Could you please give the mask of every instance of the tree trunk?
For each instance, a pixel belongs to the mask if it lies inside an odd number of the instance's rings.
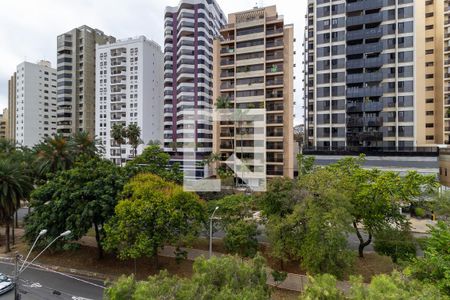
[[[19,227],[18,222],[18,208],[15,213],[15,227],[18,228]]]
[[[95,236],[97,244],[98,252],[98,259],[102,259],[104,255],[103,254],[103,249],[101,244],[100,231],[97,223],[94,223],[95,232]]]
[[[9,253],[11,251],[10,248],[10,223],[8,220],[5,225],[5,232],[6,240],[5,249],[5,253]]]
[[[14,222],[15,222],[13,219],[13,226],[11,226],[12,232],[12,245],[15,245],[15,229]]]
[[[357,226],[357,224],[354,220],[353,225],[354,229],[355,227],[356,234],[360,243],[358,249],[359,256],[360,258],[364,258],[364,254],[363,252],[365,247],[369,245],[371,243],[372,237],[372,235],[369,231],[368,234],[368,238],[365,242]]]

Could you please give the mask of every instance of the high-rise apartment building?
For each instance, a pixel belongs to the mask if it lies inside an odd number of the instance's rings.
[[[96,45],[115,41],[114,37],[105,35],[102,31],[85,26],[78,27],[57,37],[57,60],[58,82],[58,132],[66,136],[76,132],[83,131],[89,132],[93,137],[95,128],[95,53]]]
[[[308,0],[308,5],[305,48],[305,98],[307,108],[305,118],[308,145],[333,149],[344,147],[412,147],[443,144],[442,124],[443,116],[442,64],[443,50],[442,37],[443,1],[429,0]]]
[[[57,75],[55,70],[48,61],[41,61],[36,64],[27,62],[23,62],[17,66],[16,77],[16,109],[15,140],[17,144],[25,146],[31,147],[38,143],[43,139],[56,134],[57,100]]]
[[[213,38],[219,34],[219,30],[226,21],[225,16],[215,0],[181,0],[177,7],[167,7],[165,12],[164,69],[164,149],[171,154],[172,160],[180,163],[185,171],[186,177],[195,177],[200,178],[204,176],[203,167],[196,167],[197,162],[201,161],[212,152],[212,121],[199,119],[193,124],[187,120],[194,110],[212,110],[212,73],[213,55],[212,50]],[[183,157],[185,153],[193,153],[188,162]]]
[[[12,141],[14,142],[15,140],[16,128],[16,72],[14,72],[14,73],[11,77],[8,82],[8,114],[9,130],[7,138]]]
[[[2,114],[0,114],[0,138],[3,139],[9,138],[9,134],[8,109],[5,108]]]
[[[444,53],[443,58],[443,66],[444,64],[443,73],[444,80],[443,85],[443,110],[444,120],[442,124],[443,132],[443,138],[445,144],[450,144],[450,0],[444,0],[442,4],[444,13],[442,22],[444,27],[442,41],[443,39],[443,49]]]
[[[121,40],[114,43],[97,46],[96,63],[96,135],[101,140],[106,151],[105,156],[117,163],[124,162],[134,156],[134,150],[129,144],[120,146],[112,139],[111,130],[115,123],[125,125],[136,124],[140,127],[142,144],[137,148],[137,154],[141,153],[146,144],[151,140],[162,141],[163,135],[163,55],[160,45],[142,36],[140,37]]]
[[[283,17],[278,15],[275,5],[231,14],[228,17],[228,24],[221,29],[221,38],[214,41],[214,99],[220,97],[228,101],[233,109],[266,109],[266,123],[265,128],[247,128],[238,122],[215,122],[214,152],[221,155],[222,163],[234,153],[240,159],[256,160],[253,148],[265,142],[265,153],[257,153],[265,156],[267,177],[278,176],[293,177],[293,79],[294,42],[293,31],[293,26],[285,24]],[[253,135],[264,133],[266,138],[260,141]],[[250,171],[257,166],[250,166]]]

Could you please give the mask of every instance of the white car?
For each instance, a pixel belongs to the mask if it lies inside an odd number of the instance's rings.
[[[0,295],[4,294],[13,289],[14,285],[14,283],[10,278],[5,275],[1,273],[0,274]]]

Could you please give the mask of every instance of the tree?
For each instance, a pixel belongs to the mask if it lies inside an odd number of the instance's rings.
[[[299,150],[300,148],[301,150],[304,143],[305,132],[304,131],[305,126],[303,124],[299,124],[299,125],[294,126],[294,141],[298,143]]]
[[[220,207],[216,213],[216,214],[220,219],[221,224],[225,228],[229,225],[235,223],[240,220],[247,218],[252,218],[252,213],[253,199],[251,196],[240,193],[226,196],[218,200],[209,202],[210,212],[211,214],[215,207]]]
[[[360,158],[346,158],[326,167],[340,177],[346,179],[345,186],[341,186],[341,190],[350,193],[352,221],[355,232],[360,243],[358,250],[360,258],[364,257],[364,248],[368,246],[372,241],[373,235],[377,233],[393,226],[396,228],[408,228],[408,223],[400,211],[401,203],[410,201],[432,191],[436,185],[435,180],[430,177],[411,172],[402,177],[399,173],[388,171],[381,171],[377,169],[372,169],[368,170],[361,168],[361,164],[365,161],[362,155]],[[363,238],[362,229],[367,233],[367,239]]]
[[[75,156],[78,157],[82,156],[88,159],[91,159],[97,156],[99,150],[97,147],[97,142],[88,132],[84,131],[80,132],[78,132],[74,133],[72,138],[71,141],[74,153]]]
[[[431,234],[426,243],[426,248],[424,251],[424,257],[415,259],[412,264],[408,266],[406,273],[419,280],[426,283],[435,285],[444,293],[450,296],[450,224],[440,221],[437,225],[431,228],[430,233]]]
[[[303,294],[300,295],[299,299],[304,300],[322,299],[323,300],[342,300],[346,299],[353,300],[374,300],[397,299],[450,299],[446,295],[439,291],[435,286],[418,281],[405,276],[397,272],[393,272],[391,275],[383,274],[372,277],[370,284],[364,284],[361,276],[357,277],[353,276],[350,277],[350,287],[348,292],[344,293],[337,285],[336,279],[331,274],[324,274],[313,277],[309,277],[308,283]]]
[[[169,180],[179,184],[183,183],[183,173],[177,163],[173,164],[170,163],[170,155],[166,153],[157,145],[153,145],[145,148],[142,154],[136,157],[132,160],[128,162],[125,168],[130,177],[139,173],[145,172],[154,174],[167,180]]]
[[[315,157],[313,156],[308,156],[301,154],[297,154],[298,170],[299,176],[302,176],[312,172],[312,171],[314,167]]]
[[[229,97],[223,96],[219,96],[216,100],[216,108],[219,109],[228,109],[232,108],[232,105],[230,101]]]
[[[301,192],[296,185],[295,181],[289,178],[283,177],[277,177],[268,182],[267,191],[263,193],[257,198],[257,202],[258,206],[262,211],[265,216],[276,215],[282,217],[293,212],[295,204],[303,200],[303,196]]]
[[[6,157],[17,149],[15,143],[9,140],[4,138],[0,138],[0,156],[2,157]]]
[[[374,248],[377,253],[384,255],[390,256],[393,262],[397,263],[399,259],[402,260],[410,260],[416,256],[416,245],[413,237],[411,233],[408,228],[402,229],[404,230],[393,228],[387,228],[381,231],[380,231],[375,234]]]
[[[29,242],[33,242],[40,230],[47,229],[48,233],[38,241],[37,247],[44,247],[51,240],[67,229],[72,231],[71,238],[76,241],[86,234],[94,226],[99,258],[103,256],[102,243],[105,235],[104,230],[104,223],[113,216],[118,195],[122,190],[127,178],[123,170],[109,161],[97,158],[86,162],[78,162],[73,169],[65,171],[59,173],[46,183],[34,191],[32,198],[33,211],[27,216],[25,224],[26,237]],[[61,246],[60,243],[54,246]]]
[[[118,281],[108,286],[105,293],[107,298],[112,300],[127,299],[133,300],[156,299],[180,300],[199,299],[246,299],[251,300],[270,299],[270,291],[266,283],[267,278],[264,258],[258,256],[251,260],[243,262],[240,258],[229,256],[222,256],[209,259],[201,258],[196,259],[193,267],[194,273],[191,278],[180,278],[176,276],[169,276],[168,271],[162,271],[157,275],[151,276],[145,281],[136,281],[133,276],[126,277],[124,276],[120,277]]]
[[[142,145],[142,141],[140,137],[141,133],[141,130],[139,126],[135,123],[130,123],[126,129],[126,137],[128,138],[129,144],[133,147],[134,151],[134,157],[138,156],[137,155],[137,148],[141,143]]]
[[[72,144],[68,139],[61,135],[57,135],[45,138],[42,142],[38,144],[34,147],[34,151],[37,159],[38,171],[40,175],[44,178],[48,177],[48,175],[53,174],[59,171],[67,170],[71,168],[75,159]]]
[[[170,182],[168,182],[153,174],[139,174],[125,185],[123,193],[124,199],[119,201],[115,209],[115,216],[105,225],[106,237],[103,244],[108,251],[116,251],[120,259],[147,257],[157,258],[158,249],[167,244],[178,244],[197,237],[202,225],[206,221],[205,204],[195,194],[183,191],[182,187]]]
[[[111,132],[111,136],[114,141],[119,145],[120,157],[120,164],[118,165],[122,165],[122,144],[126,143],[125,142],[126,134],[127,136],[126,127],[121,123],[115,123],[112,127]]]
[[[5,225],[6,243],[6,252],[10,252],[10,240],[9,229],[15,212],[20,206],[20,200],[28,196],[32,189],[32,181],[26,174],[17,162],[14,162],[9,159],[0,159],[0,221]]]
[[[224,240],[224,244],[225,248],[229,253],[233,254],[237,254],[243,257],[254,257],[258,250],[258,242],[257,237],[258,233],[257,226],[256,222],[247,220],[240,220],[235,223],[227,226],[226,233]]]

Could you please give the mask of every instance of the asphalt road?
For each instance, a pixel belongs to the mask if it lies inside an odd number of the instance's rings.
[[[22,300],[33,300],[37,299],[42,300],[52,300],[56,299],[61,300],[86,300],[90,299],[95,300],[101,300],[103,295],[103,289],[100,287],[74,279],[49,271],[42,270],[30,267],[24,271],[20,277],[19,286],[19,290]],[[13,265],[9,263],[0,262],[0,272],[10,276],[13,271]],[[96,285],[103,286],[103,282],[98,280],[88,278],[78,277],[76,278],[92,283]],[[9,292],[0,296],[0,300],[14,300],[14,291]]]

